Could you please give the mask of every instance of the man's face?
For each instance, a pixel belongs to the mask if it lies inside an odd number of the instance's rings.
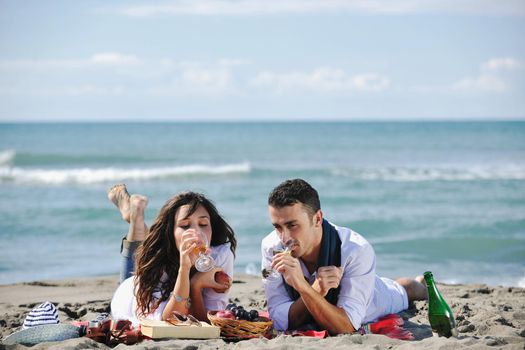
[[[278,208],[269,205],[269,213],[271,221],[279,237],[284,244],[291,240],[295,240],[295,244],[292,248],[292,256],[299,258],[306,254],[310,253],[314,250],[315,246],[319,240],[316,234],[316,230],[322,222],[320,210],[312,217],[302,203],[296,203],[292,205]]]

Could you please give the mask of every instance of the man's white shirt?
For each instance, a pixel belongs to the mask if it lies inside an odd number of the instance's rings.
[[[341,242],[341,265],[343,269],[343,275],[340,283],[341,287],[337,303],[337,307],[343,308],[354,328],[358,329],[364,323],[371,322],[384,315],[401,311],[408,307],[408,301],[405,289],[396,282],[386,278],[379,278],[375,272],[375,253],[372,247],[364,237],[352,230],[331,224],[337,229]],[[288,330],[288,313],[293,301],[287,293],[282,276],[277,277],[269,277],[263,280],[270,316],[274,322],[274,327],[278,330]],[[261,244],[262,262],[262,269],[271,265],[274,249],[283,246],[275,230],[264,238]],[[316,273],[310,274],[301,259],[299,260],[303,273],[307,281],[311,284],[315,281]]]

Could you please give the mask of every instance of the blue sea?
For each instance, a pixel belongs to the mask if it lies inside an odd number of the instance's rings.
[[[300,177],[311,183],[320,193],[322,208],[326,218],[339,225],[352,228],[371,242],[377,255],[377,273],[385,277],[414,276],[430,269],[439,281],[454,283],[480,283],[525,286],[525,122],[393,122],[225,123],[84,123],[0,124],[0,283],[110,274],[118,273],[120,240],[128,229],[116,209],[106,198],[106,189],[116,183],[126,183],[130,192],[148,195],[147,221],[151,222],[164,202],[179,191],[188,189],[202,192],[211,198],[235,231],[238,239],[235,271],[257,274],[260,269],[260,240],[272,230],[267,211],[267,197],[270,190],[285,179]]]

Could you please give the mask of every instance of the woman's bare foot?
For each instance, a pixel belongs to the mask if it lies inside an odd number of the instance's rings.
[[[130,221],[130,196],[126,188],[126,184],[117,184],[108,189],[107,194],[109,200],[117,206],[122,216],[123,220],[129,223]]]
[[[145,209],[148,203],[148,198],[144,196],[136,194],[133,194],[130,198],[129,202],[130,206],[130,225],[128,233],[126,238],[129,242],[136,241],[143,241],[147,235],[148,229],[145,223],[145,219],[144,215]]]

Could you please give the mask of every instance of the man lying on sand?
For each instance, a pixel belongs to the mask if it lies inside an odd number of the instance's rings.
[[[416,279],[400,278],[395,281],[375,275],[375,254],[371,245],[359,234],[347,228],[337,226],[323,219],[318,193],[305,180],[296,179],[283,182],[270,193],[268,201],[270,217],[275,230],[263,239],[261,246],[263,267],[270,267],[283,276],[269,276],[263,281],[270,315],[274,322],[274,327],[279,330],[310,329],[326,329],[331,334],[351,333],[360,328],[363,323],[367,323],[387,314],[399,312],[408,308],[410,301],[427,299],[427,289],[423,283],[423,277],[419,275]],[[289,251],[282,251],[287,246]],[[281,251],[274,255],[274,250]]]

